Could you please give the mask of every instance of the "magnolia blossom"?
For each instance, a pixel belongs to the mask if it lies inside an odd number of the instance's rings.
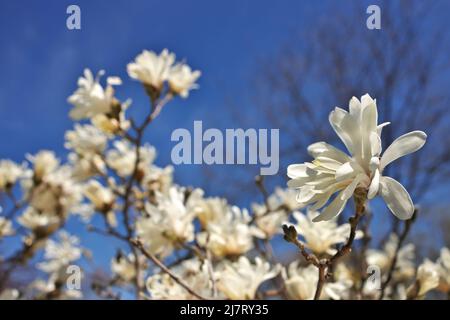
[[[326,253],[331,255],[336,252],[335,245],[341,243],[345,243],[348,239],[350,231],[350,224],[346,223],[347,224],[338,225],[336,219],[314,223],[313,220],[319,213],[308,209],[306,216],[300,212],[296,211],[292,214],[297,222],[295,226],[298,233],[300,235],[305,239],[305,246],[312,250],[314,253],[321,254]],[[363,235],[361,231],[357,231],[355,239],[359,239]]]
[[[280,271],[280,267],[278,266],[271,268],[270,264],[258,257],[255,259],[255,263],[253,265],[246,256],[241,256],[236,262],[230,263],[224,261],[218,268],[216,275],[218,279],[217,287],[228,299],[237,300],[241,300],[254,299],[258,288],[263,282],[276,276]]]
[[[300,267],[298,260],[288,265],[287,272],[283,270],[282,274],[286,288],[287,293],[290,299],[301,300],[313,300],[317,288],[318,274],[317,268],[313,265],[309,265],[305,267]],[[325,283],[320,297],[322,299],[330,298],[335,300],[339,300],[347,296],[348,291],[352,285],[352,281],[342,279],[337,282],[329,282]]]
[[[145,174],[142,179],[141,184],[143,188],[150,192],[159,192],[163,194],[168,194],[169,190],[173,183],[173,167],[169,165],[163,168],[158,167],[154,165],[150,165],[149,170],[145,170]]]
[[[163,255],[167,255],[172,251],[173,247],[185,242],[193,241],[194,237],[194,227],[193,222],[195,215],[194,211],[190,208],[188,203],[185,205],[185,197],[183,189],[172,187],[169,191],[169,195],[164,195],[159,193],[155,196],[157,205],[146,203],[145,207],[147,215],[139,218],[136,223],[136,230],[137,234],[142,240],[150,252]]]
[[[173,93],[177,94],[184,98],[187,98],[190,90],[198,88],[198,85],[194,82],[200,77],[201,73],[200,71],[192,71],[190,67],[183,63],[181,63],[174,66],[170,69],[169,74],[168,81],[170,89]]]
[[[266,238],[270,238],[281,231],[281,225],[287,218],[287,213],[292,210],[300,208],[301,206],[295,199],[294,195],[296,191],[289,189],[284,190],[277,187],[274,193],[268,197],[267,201],[268,209],[265,203],[261,204],[256,203],[252,204],[252,209],[255,216],[255,225],[264,233]]]
[[[175,60],[175,55],[166,49],[164,49],[159,55],[152,51],[145,50],[135,58],[135,61],[127,65],[127,70],[130,77],[140,81],[145,85],[150,86],[156,89],[160,90],[164,83],[168,78],[170,70]]]
[[[439,267],[439,272],[443,291],[449,291],[450,289],[450,250],[445,247],[441,249],[439,258],[437,261],[437,263]]]
[[[394,234],[392,234],[389,239],[384,246],[384,250],[370,249],[366,250],[366,260],[368,265],[374,265],[379,267],[382,271],[386,271],[390,266],[395,255],[396,247],[397,249],[398,237]],[[414,260],[415,258],[414,248],[415,248],[413,244],[407,244],[400,248],[397,254],[396,271],[395,269],[394,276],[396,278],[407,279],[413,276],[415,272]]]
[[[109,167],[110,167],[116,171],[118,175],[123,177],[131,175],[133,172],[136,160],[136,150],[128,141],[119,140],[114,142],[115,149],[108,151],[106,158],[106,161]],[[148,144],[144,144],[146,145],[140,147],[140,161],[138,165],[139,170],[143,171],[142,174],[145,174],[145,171],[148,170],[151,164],[154,160],[156,156],[156,152],[154,147],[153,147]]]
[[[49,232],[56,229],[59,225],[61,219],[53,213],[45,212],[40,212],[32,207],[28,207],[18,219],[18,222],[23,226],[31,230],[37,231],[40,230],[46,230]]]
[[[427,258],[418,268],[416,278],[419,289],[417,295],[419,297],[423,297],[426,293],[435,288],[439,285],[439,273],[438,266],[429,260]]]
[[[86,125],[75,124],[74,130],[70,130],[66,132],[65,137],[65,147],[72,150],[80,155],[93,154],[102,154],[106,147],[107,143],[107,137],[104,133],[94,126],[86,124]]]
[[[131,253],[127,255],[120,253],[116,257],[111,260],[111,271],[122,280],[129,282],[133,281],[136,276],[135,260],[135,255]],[[146,257],[142,256],[138,258],[141,269],[145,269],[147,266],[146,261]],[[145,275],[141,273],[141,277]]]
[[[4,191],[10,189],[16,182],[20,177],[24,175],[25,171],[25,166],[20,166],[12,161],[10,160],[0,160],[0,191]]]
[[[265,237],[264,235],[255,228],[249,225],[251,219],[246,209],[241,210],[237,207],[234,206],[229,208],[224,216],[218,220],[209,222],[206,231],[199,234],[197,238],[199,243],[209,249],[216,257],[237,256],[247,252],[253,248],[253,236]]]
[[[53,151],[46,150],[42,150],[35,155],[27,155],[27,159],[33,164],[33,178],[36,180],[40,180],[47,175],[55,171],[59,167],[60,161],[56,157]]]
[[[217,197],[212,197],[204,199],[202,198],[197,201],[195,210],[196,216],[199,220],[203,228],[207,228],[209,224],[220,221],[226,214],[229,208],[227,201],[225,199]]]
[[[314,221],[330,220],[342,212],[348,199],[353,195],[356,189],[366,190],[369,200],[380,194],[393,214],[400,219],[410,219],[413,213],[414,206],[409,194],[401,184],[392,178],[382,175],[384,168],[393,161],[403,156],[416,151],[424,145],[427,135],[421,131],[414,131],[397,138],[385,151],[381,157],[381,130],[388,123],[378,124],[378,116],[376,102],[367,94],[359,100],[354,97],[349,102],[349,112],[337,107],[330,113],[329,120],[331,125],[350,153],[350,156],[328,144],[324,142],[314,143],[308,147],[308,152],[314,159],[312,163],[296,164],[288,166],[289,186],[300,190],[296,200],[303,204],[314,204],[313,210],[321,208],[328,204],[322,212]],[[330,197],[337,193],[332,201]]]
[[[30,286],[33,289],[37,291],[36,296],[37,299],[58,299],[62,300],[69,299],[80,299],[83,295],[81,290],[73,289],[69,286],[63,285],[67,282],[69,274],[66,273],[66,270],[60,270],[57,272],[51,273],[47,280],[39,279],[32,282]]]
[[[116,77],[109,77],[107,80],[107,87],[104,89],[99,82],[102,75],[104,75],[104,70],[100,71],[95,78],[89,69],[84,69],[84,77],[80,77],[78,80],[78,89],[68,98],[68,102],[75,106],[70,112],[70,117],[75,120],[85,119],[89,119],[101,114],[105,114],[110,112],[113,104],[114,96],[114,92],[113,85],[117,85],[121,84],[121,80]]]
[[[0,240],[4,237],[9,236],[14,234],[14,231],[12,227],[12,222],[9,220],[3,217],[0,217]]]
[[[203,263],[196,259],[191,259],[185,261],[171,270],[174,274],[181,278],[194,292],[204,297],[210,297],[212,294],[212,286],[210,272],[209,273],[207,262]],[[196,299],[196,297],[192,295],[184,288],[172,279],[168,274],[156,273],[147,279],[146,284],[147,290],[151,293],[151,298],[158,299],[168,299],[187,300]]]

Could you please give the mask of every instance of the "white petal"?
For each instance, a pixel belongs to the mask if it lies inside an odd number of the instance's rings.
[[[336,148],[331,145],[324,142],[319,142],[309,145],[307,150],[310,155],[314,158],[321,156],[332,158],[342,163],[346,162],[350,160],[350,157],[346,154],[340,150]]]
[[[360,174],[356,177],[355,177],[353,181],[345,188],[341,194],[342,201],[343,200],[348,200],[353,194],[358,185],[364,177],[364,175],[362,174]]]
[[[411,218],[413,214],[414,210],[414,206],[409,194],[403,186],[399,182],[392,178],[383,176],[380,179],[380,194],[383,198],[389,208],[395,216],[402,220],[406,220]]]
[[[314,170],[310,169],[308,165],[309,164],[303,163],[305,164],[293,164],[288,166],[287,170],[287,174],[289,178],[293,179],[301,177],[307,177],[311,176],[315,174]]]
[[[355,150],[358,148],[360,139],[359,129],[355,120],[353,116],[352,116],[344,110],[340,108],[335,108],[335,110],[330,113],[329,118],[330,123],[336,133],[345,145],[350,153],[354,156],[354,152],[359,152],[360,154],[361,150]]]
[[[377,132],[380,137],[382,132],[383,127],[384,127],[390,124],[390,122],[385,122],[377,126]]]
[[[388,164],[401,157],[418,150],[425,144],[427,136],[424,132],[420,131],[414,131],[403,135],[398,138],[387,148],[382,157],[380,163],[380,170],[382,171]]]
[[[375,197],[378,192],[379,188],[380,178],[380,174],[378,169],[377,168],[372,179],[371,183],[369,187],[368,194],[368,199],[371,199]]]
[[[343,191],[341,191],[329,205],[324,209],[320,215],[313,219],[313,222],[326,221],[330,220],[334,218],[340,214],[343,210],[347,201],[348,200],[343,200],[342,197]]]

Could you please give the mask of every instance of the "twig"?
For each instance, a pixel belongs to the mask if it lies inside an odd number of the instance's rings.
[[[183,281],[176,275],[169,270],[156,256],[146,250],[143,245],[139,240],[136,240],[132,239],[130,243],[140,250],[142,254],[152,261],[154,263],[163,271],[170,276],[173,280],[187,291],[192,295],[201,300],[207,300],[206,298],[197,293],[192,289]]]
[[[385,291],[388,285],[392,279],[397,263],[398,258],[398,254],[401,248],[403,243],[407,236],[411,228],[412,223],[415,221],[417,214],[418,210],[416,208],[411,219],[405,221],[404,226],[404,228],[398,239],[397,244],[394,255],[392,259],[392,261],[388,271],[386,280],[383,282],[380,293],[379,300],[383,299],[385,295]]]

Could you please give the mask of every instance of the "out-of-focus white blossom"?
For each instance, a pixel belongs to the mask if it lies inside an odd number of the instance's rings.
[[[198,242],[212,252],[216,257],[237,256],[247,252],[253,248],[253,236],[265,237],[262,233],[255,228],[249,225],[251,218],[246,209],[241,210],[237,207],[234,206],[229,208],[225,215],[219,220],[209,222],[206,230],[198,235]]]
[[[108,166],[112,168],[116,171],[119,176],[125,177],[131,175],[133,172],[136,160],[136,150],[129,142],[120,140],[114,143],[115,149],[110,150],[107,154],[106,159]],[[140,170],[145,174],[145,173],[150,167],[156,156],[155,148],[147,144],[143,145],[145,146],[140,147],[140,154],[138,168]]]
[[[313,222],[314,219],[319,213],[308,209],[306,216],[297,210],[293,214],[296,221],[295,227],[299,235],[303,236],[305,242],[305,246],[317,254],[322,254],[326,253],[332,255],[337,251],[334,246],[341,243],[345,243],[348,239],[350,232],[351,226],[347,223],[338,226],[336,219],[327,221]],[[357,231],[355,239],[359,239],[363,235],[361,231]]]
[[[190,210],[185,204],[185,197],[183,189],[172,187],[167,195],[156,193],[156,201],[157,205],[146,203],[145,207],[147,215],[139,218],[136,223],[136,232],[150,252],[163,255],[168,255],[174,247],[182,243],[189,242],[194,239],[194,229],[193,220],[195,216],[194,210]]]
[[[65,270],[60,270],[59,272],[55,272],[51,274],[47,280],[39,279],[32,282],[30,286],[33,289],[37,291],[36,296],[37,299],[57,299],[61,300],[72,299],[78,299],[82,298],[82,291],[80,290],[70,288],[65,285],[67,280],[68,275]]]
[[[183,63],[179,63],[171,68],[169,72],[168,81],[171,92],[179,95],[184,98],[187,98],[190,90],[198,88],[198,85],[195,83],[200,76],[201,72],[197,70],[193,72],[190,67]]]
[[[107,143],[107,138],[105,134],[97,128],[91,125],[85,125],[75,124],[74,130],[70,130],[66,132],[65,137],[65,147],[72,150],[80,155],[93,154],[102,154],[106,147]]]
[[[65,268],[70,264],[80,258],[82,254],[82,250],[79,246],[80,242],[77,237],[69,234],[65,231],[60,231],[58,234],[58,241],[52,239],[48,240],[46,244],[44,257],[46,261],[38,264],[39,268],[44,271],[50,273],[56,272],[63,268]]]
[[[416,284],[418,287],[417,297],[421,298],[425,296],[426,293],[438,287],[439,283],[439,271],[438,266],[434,263],[427,259],[418,267],[416,278]]]
[[[384,250],[370,249],[366,250],[366,261],[368,265],[378,266],[382,271],[386,271],[390,266],[395,255],[395,251],[397,247],[398,237],[394,234],[392,234],[389,239],[384,246]],[[414,246],[413,244],[407,244],[400,248],[397,255],[396,269],[394,272],[394,278],[406,279],[410,278],[414,275],[415,271],[414,260],[415,259]]]
[[[0,292],[0,301],[3,300],[14,300],[18,299],[20,294],[18,290],[16,289],[11,289],[7,288],[9,289],[4,289],[4,290]]]
[[[26,170],[26,166],[22,165],[21,166],[10,160],[0,160],[0,192],[12,188],[19,178],[23,176]]]
[[[299,262],[295,261],[288,266],[287,273],[283,270],[282,274],[286,288],[287,293],[290,299],[301,300],[313,300],[317,287],[318,277],[318,269],[313,265],[309,265],[305,267],[299,266]],[[340,281],[334,282],[326,282],[323,287],[320,299],[326,299],[330,298],[334,300],[339,300],[346,297],[352,285],[351,281],[347,279],[340,279]]]
[[[35,180],[40,180],[44,177],[50,173],[55,171],[58,167],[60,162],[56,157],[53,151],[46,150],[42,150],[35,155],[27,155],[27,159],[33,164],[33,172]]]
[[[141,183],[144,188],[148,191],[153,192],[157,191],[163,194],[168,194],[169,190],[173,183],[173,167],[169,165],[163,168],[160,168],[154,165],[150,165],[149,169],[145,170],[145,174],[143,178]]]
[[[324,142],[318,142],[308,146],[308,152],[315,159],[310,163],[296,164],[288,166],[288,175],[291,180],[287,183],[290,187],[299,189],[297,200],[304,205],[314,204],[313,211],[326,206],[320,215],[316,217],[315,221],[331,220],[342,212],[348,200],[358,188],[365,190],[369,199],[380,194],[393,214],[400,219],[408,219],[412,217],[414,209],[413,203],[408,193],[402,185],[391,177],[382,176],[384,168],[396,159],[418,150],[424,145],[427,135],[421,131],[414,131],[397,138],[385,151],[381,157],[381,128],[389,123],[378,124],[378,115],[376,102],[367,94],[359,100],[354,96],[349,102],[349,112],[337,107],[330,114],[329,119],[332,127],[348,149],[350,156],[328,144]],[[334,199],[329,201],[334,194]]]
[[[166,49],[164,49],[159,55],[152,51],[145,50],[135,58],[135,61],[127,65],[127,70],[130,77],[140,81],[145,85],[150,86],[158,90],[160,90],[164,83],[168,78],[170,70],[175,60],[175,55]]]
[[[136,276],[135,255],[131,253],[127,255],[120,254],[115,257],[111,260],[111,271],[122,280],[127,282],[131,282]],[[140,255],[138,261],[139,259],[139,265],[141,270],[145,270],[146,266],[147,266],[146,261],[146,257]],[[141,277],[145,276],[141,272]]]
[[[5,218],[0,216],[0,240],[4,237],[9,236],[14,234],[14,230],[12,226],[12,222],[9,220]]]
[[[450,290],[450,250],[445,247],[441,249],[439,258],[437,261],[437,263],[439,267],[439,271],[441,282],[442,290],[446,292]]]
[[[75,120],[86,119],[90,119],[97,115],[109,113],[112,107],[114,96],[114,90],[112,86],[121,84],[121,80],[116,77],[109,77],[107,80],[107,86],[104,90],[100,83],[100,77],[105,74],[103,70],[99,72],[95,78],[89,69],[84,69],[84,77],[80,77],[78,80],[78,89],[68,98],[68,102],[75,107],[70,112],[70,117]]]
[[[241,300],[254,299],[258,288],[263,282],[276,276],[280,271],[280,266],[271,267],[269,263],[257,257],[253,265],[246,256],[242,256],[235,262],[231,263],[225,260],[218,266],[216,275],[218,279],[217,283],[217,287],[228,299],[237,300]]]
[[[18,219],[18,222],[23,226],[31,230],[37,231],[43,229],[47,229],[52,230],[56,229],[60,222],[60,218],[53,213],[43,212],[38,211],[32,207],[28,207]]]
[[[185,260],[181,265],[179,265],[171,270],[174,274],[181,278],[194,292],[204,297],[211,297],[212,293],[212,287],[211,278],[208,270],[208,266],[197,259]],[[197,298],[191,294],[184,288],[177,283],[166,273],[156,273],[147,279],[146,284],[147,289],[150,293],[152,299],[171,299],[190,300]]]

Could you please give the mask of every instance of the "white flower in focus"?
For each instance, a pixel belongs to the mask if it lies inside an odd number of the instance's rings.
[[[207,264],[201,262],[197,259],[185,260],[181,265],[174,267],[171,271],[180,278],[195,292],[204,297],[210,297],[212,293],[212,285]],[[175,300],[187,300],[198,299],[192,295],[185,289],[177,283],[166,273],[156,273],[147,279],[146,284],[147,289],[150,293],[152,299]]]
[[[131,78],[141,81],[145,85],[150,86],[158,90],[162,89],[163,84],[168,78],[170,69],[175,61],[175,56],[173,53],[169,53],[167,49],[165,49],[158,55],[152,51],[145,50],[135,58],[135,61],[127,65],[127,72]]]
[[[26,170],[24,165],[20,166],[10,160],[0,160],[0,191],[4,191],[9,189],[13,187],[17,180],[23,176]]]
[[[288,175],[291,180],[287,183],[290,187],[299,189],[297,200],[304,205],[313,204],[313,211],[326,206],[314,221],[330,220],[342,212],[348,199],[352,197],[356,189],[362,189],[367,191],[368,200],[380,194],[393,214],[400,219],[409,219],[413,215],[414,205],[408,193],[400,183],[389,177],[382,175],[384,168],[396,159],[418,150],[424,145],[427,135],[421,131],[414,131],[401,136],[390,145],[381,156],[381,128],[389,123],[378,124],[378,116],[376,102],[367,94],[359,100],[354,97],[350,100],[348,112],[338,107],[330,113],[329,120],[332,127],[348,149],[350,156],[328,144],[324,142],[314,143],[308,147],[308,152],[314,159],[312,163],[296,164],[288,166]],[[330,200],[334,194],[334,199]]]
[[[438,266],[432,262],[427,259],[418,267],[416,278],[419,289],[417,296],[422,297],[428,292],[438,287],[439,283],[439,273]]]
[[[228,299],[237,300],[245,300],[254,299],[258,288],[263,282],[276,276],[280,271],[280,267],[278,266],[271,268],[270,264],[258,257],[255,259],[255,263],[253,265],[246,256],[241,256],[236,262],[230,263],[225,260],[218,268],[216,275],[218,279],[217,283],[217,287]]]
[[[106,161],[109,166],[116,171],[119,176],[124,177],[131,175],[133,172],[136,160],[136,152],[135,148],[129,142],[125,141],[115,141],[114,145],[115,149],[109,151],[106,157]],[[149,168],[156,156],[155,148],[147,144],[140,147],[140,161],[138,167],[144,174]]]
[[[46,261],[42,262],[38,264],[39,269],[49,273],[57,272],[63,268],[65,268],[73,262],[79,259],[82,255],[82,251],[79,245],[79,239],[75,236],[73,236],[64,231],[60,231],[58,234],[58,241],[52,240],[53,239],[48,240],[46,244],[44,257]]]
[[[197,237],[199,244],[207,248],[217,257],[238,256],[247,252],[253,248],[253,236],[265,237],[255,228],[249,225],[251,219],[246,209],[241,210],[237,207],[234,206],[229,208],[224,216],[220,219],[216,221],[211,221],[208,223],[206,231],[200,233]]]
[[[4,237],[9,236],[14,234],[14,231],[12,227],[12,222],[9,220],[3,217],[0,217],[0,240]]]
[[[309,265],[305,267],[300,267],[298,260],[288,265],[287,274],[283,269],[282,274],[285,284],[287,293],[290,299],[299,300],[313,300],[317,288],[318,276],[317,268],[313,265]],[[345,279],[341,279],[336,282],[329,282],[325,283],[321,294],[320,299],[326,299],[330,298],[334,300],[339,300],[348,296],[348,292],[352,285],[352,281]]]
[[[199,88],[197,87],[199,86],[195,83],[200,76],[202,72],[198,71],[192,71],[190,67],[184,63],[180,63],[172,67],[169,72],[168,81],[170,89],[173,93],[177,94],[184,98],[187,98],[190,90]]]
[[[114,90],[112,86],[121,84],[121,80],[116,77],[109,77],[107,80],[107,87],[104,89],[99,82],[102,75],[104,75],[104,70],[100,71],[95,78],[89,69],[84,69],[84,77],[80,77],[78,80],[78,89],[68,98],[68,102],[75,107],[70,111],[70,117],[75,120],[88,119],[100,114],[105,114],[110,112],[113,104],[114,96]]]
[[[341,243],[345,243],[348,239],[351,226],[347,223],[338,226],[336,219],[330,220],[329,221],[313,222],[314,218],[320,213],[308,210],[306,215],[296,211],[292,213],[296,221],[295,227],[299,235],[303,236],[305,242],[305,246],[317,254],[322,254],[326,253],[332,255],[337,251],[334,246]],[[361,238],[363,234],[361,231],[357,231],[355,239]]]
[[[146,202],[145,208],[147,215],[139,218],[136,223],[136,233],[151,253],[160,254],[164,256],[170,254],[173,248],[181,243],[189,242],[194,239],[194,227],[193,222],[194,216],[194,212],[185,206],[185,199],[184,190],[171,187],[167,196],[159,193],[156,194],[156,206]]]

